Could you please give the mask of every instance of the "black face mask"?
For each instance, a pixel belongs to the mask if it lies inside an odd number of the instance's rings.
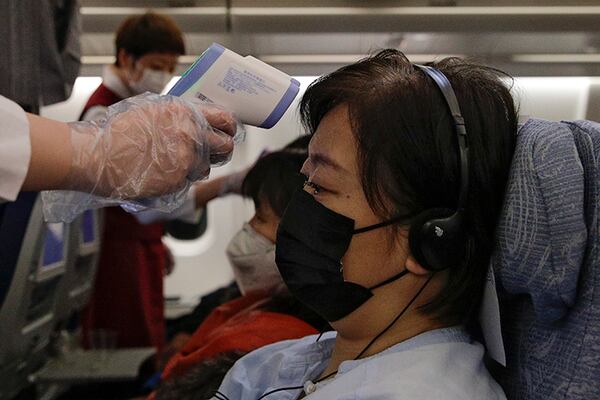
[[[381,283],[368,288],[358,284],[344,281],[341,260],[347,250],[353,235],[389,225],[398,221],[395,219],[354,230],[354,220],[332,211],[318,202],[307,192],[300,190],[292,198],[279,225],[276,244],[276,262],[283,280],[293,295],[328,321],[334,322],[350,314],[373,296],[372,290],[395,281],[407,273],[406,269]]]

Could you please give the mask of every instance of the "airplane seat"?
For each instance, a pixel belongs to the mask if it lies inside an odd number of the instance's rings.
[[[502,331],[508,366],[497,371],[497,377],[509,399],[580,399],[595,398],[600,391],[600,288],[600,245],[598,209],[600,198],[600,161],[600,125],[587,122],[554,122],[531,118],[519,131],[504,206],[500,218],[493,261],[500,305]]]
[[[6,204],[6,212],[0,228],[0,247],[1,273],[10,272],[12,278],[6,288],[4,301],[0,307],[0,400],[12,399],[24,390],[35,386],[36,398],[54,399],[76,384],[131,381],[136,378],[141,363],[155,352],[153,348],[120,349],[106,354],[103,350],[83,351],[73,340],[63,344],[65,329],[71,316],[82,309],[87,303],[93,289],[100,250],[101,228],[101,211],[93,210],[87,211],[70,224],[46,224],[43,220],[41,199],[36,194],[23,193],[16,203]]]
[[[65,274],[69,232],[68,224],[45,224],[43,220],[41,200],[36,193],[22,193],[15,202],[6,204],[5,214],[0,229],[0,262],[3,275],[10,276],[4,284],[3,295],[4,299],[0,307],[0,393],[0,399],[10,399],[23,389],[31,385],[30,378],[32,374],[44,366],[48,357],[47,352],[54,326],[57,295],[62,289]]]
[[[47,392],[63,392],[74,387],[76,394],[80,388],[89,386],[92,391],[99,389],[97,385],[132,382],[137,379],[140,366],[146,359],[155,353],[155,349],[150,347],[109,349],[96,348],[85,351],[78,342],[78,326],[70,326],[71,319],[86,306],[93,291],[100,253],[102,225],[102,210],[88,210],[70,224],[67,251],[67,259],[64,283],[57,296],[55,310],[56,342],[51,345],[54,352],[45,365],[32,376],[37,384],[38,388]]]
[[[24,192],[19,194],[18,198],[13,202],[1,204],[2,216],[2,220],[0,223],[0,310],[8,292],[15,270],[19,253],[33,206],[37,197],[37,193],[33,192]]]
[[[580,157],[582,161],[586,186],[585,197],[585,211],[588,233],[587,252],[582,277],[582,286],[580,290],[586,291],[588,306],[579,317],[586,321],[586,329],[583,341],[583,351],[579,358],[577,367],[580,371],[574,377],[572,384],[577,393],[585,393],[587,398],[591,398],[593,393],[597,396],[600,391],[600,384],[598,380],[600,373],[600,285],[598,279],[600,275],[600,123],[589,121],[571,121],[566,123],[573,132]],[[582,398],[581,394],[577,395]]]
[[[61,328],[66,327],[74,313],[80,312],[88,303],[93,290],[99,258],[102,227],[102,210],[87,210],[71,223],[68,253],[69,254],[65,277],[65,283],[57,301],[56,318]]]

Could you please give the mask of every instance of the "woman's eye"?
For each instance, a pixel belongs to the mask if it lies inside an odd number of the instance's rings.
[[[305,187],[309,187],[313,192],[314,195],[318,194],[323,191],[323,188],[313,182],[306,180],[304,184]]]

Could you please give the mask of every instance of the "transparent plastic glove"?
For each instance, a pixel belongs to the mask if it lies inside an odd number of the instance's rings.
[[[129,211],[138,211],[149,208],[169,212],[181,206],[192,182],[207,176],[212,165],[220,165],[229,161],[235,142],[243,139],[243,129],[231,114],[216,106],[169,96],[144,93],[144,94],[124,100],[108,108],[106,119],[95,122],[79,122],[70,124],[73,155],[71,169],[64,186],[72,190],[42,192],[45,220],[68,222],[87,209],[119,204]]]

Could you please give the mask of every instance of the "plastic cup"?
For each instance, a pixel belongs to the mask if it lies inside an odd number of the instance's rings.
[[[113,330],[102,329],[98,329],[90,332],[90,345],[92,350],[99,352],[101,361],[106,361],[110,352],[116,349],[117,345],[118,332]]]

